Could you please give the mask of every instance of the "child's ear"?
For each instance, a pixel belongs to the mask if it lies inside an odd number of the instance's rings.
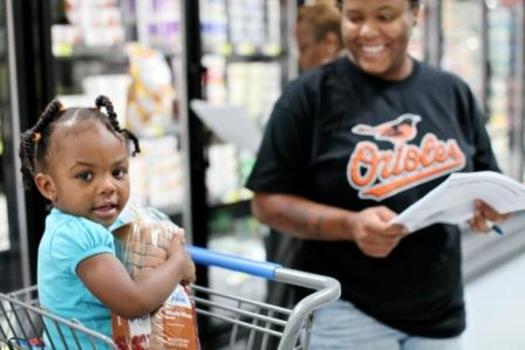
[[[53,180],[50,175],[39,172],[35,175],[34,179],[36,186],[42,195],[47,199],[52,202],[56,199],[56,189]]]

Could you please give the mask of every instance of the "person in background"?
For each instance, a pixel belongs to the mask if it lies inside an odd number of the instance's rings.
[[[295,36],[299,53],[299,67],[301,71],[305,71],[330,61],[341,55],[343,48],[343,44],[340,25],[341,19],[341,13],[339,8],[333,2],[325,1],[320,2],[309,5],[303,5],[299,8],[295,30]]]
[[[50,312],[69,320],[75,319],[88,328],[111,337],[111,323],[110,310],[125,318],[138,318],[159,308],[179,282],[193,282],[195,278],[195,268],[184,248],[182,233],[174,236],[167,251],[168,259],[161,265],[148,271],[143,271],[133,280],[116,256],[114,237],[110,230],[124,223],[119,217],[129,198],[130,186],[128,171],[128,143],[132,141],[135,153],[140,151],[137,138],[129,131],[120,128],[112,103],[104,95],[96,98],[96,108],[72,108],[64,109],[58,100],[51,101],[35,125],[23,133],[19,151],[22,164],[22,173],[27,187],[35,186],[51,204],[52,208],[46,219],[45,230],[39,246],[37,276],[39,300],[42,306]],[[59,349],[64,348],[61,337],[54,325],[48,327],[50,339]],[[81,346],[92,348],[88,339],[80,336]],[[64,332],[66,344],[74,344],[72,335]],[[105,107],[107,115],[100,109]]]
[[[334,277],[342,283],[342,299],[315,311],[309,349],[446,350],[460,349],[460,335],[466,326],[461,269],[460,230],[456,225],[435,224],[408,235],[405,226],[390,223],[401,212],[443,182],[452,172],[499,171],[478,105],[468,85],[458,77],[420,62],[409,56],[407,48],[420,6],[420,0],[343,0],[341,29],[348,55],[304,73],[286,87],[274,107],[247,187],[255,192],[251,207],[255,216],[276,230],[303,239],[300,261],[305,270]],[[492,223],[502,222],[507,215],[499,213],[482,201],[475,200],[470,226],[474,231],[490,232]]]

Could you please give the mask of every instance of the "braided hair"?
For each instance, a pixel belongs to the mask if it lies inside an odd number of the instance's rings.
[[[133,156],[138,153],[140,153],[140,148],[138,138],[130,131],[124,128],[121,128],[118,122],[117,115],[114,110],[112,103],[107,96],[99,95],[95,101],[96,107],[100,110],[101,106],[105,108],[107,113],[107,117],[108,118],[112,128],[108,130],[113,131],[124,136],[125,140],[131,140],[134,146]],[[103,119],[104,122],[106,119]]]
[[[96,108],[71,108],[65,109],[60,101],[56,99],[49,103],[35,125],[22,133],[19,151],[19,156],[21,160],[21,171],[26,189],[30,189],[34,183],[33,180],[34,176],[45,168],[52,135],[57,123],[72,119],[84,120],[91,119],[95,119],[101,121],[109,131],[118,136],[122,136],[125,141],[131,140],[134,146],[133,155],[140,152],[139,142],[137,138],[133,133],[126,129],[120,127],[112,102],[105,96],[100,95],[96,98],[95,102]],[[107,114],[102,113],[100,110],[103,106],[106,110]]]

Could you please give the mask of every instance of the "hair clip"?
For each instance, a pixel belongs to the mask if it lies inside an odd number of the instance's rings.
[[[41,134],[42,133],[36,132],[32,134],[34,135],[33,136],[32,139],[33,143],[38,144],[40,141],[42,137]]]

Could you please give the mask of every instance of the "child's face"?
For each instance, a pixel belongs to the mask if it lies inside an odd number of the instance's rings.
[[[35,180],[39,189],[53,204],[57,208],[65,212],[90,219],[107,227],[115,221],[129,199],[128,154],[125,142],[109,131],[101,122],[93,120],[80,121],[67,121],[56,125],[53,134],[48,156],[48,170],[39,181],[38,174]]]

